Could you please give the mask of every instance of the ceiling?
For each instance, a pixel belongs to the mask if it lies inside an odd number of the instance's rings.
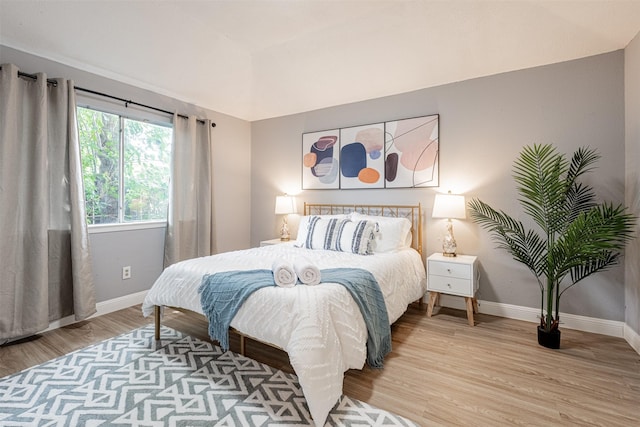
[[[27,52],[236,117],[252,121],[385,96],[488,75],[584,57],[625,48],[640,30],[640,0],[581,1],[399,0],[326,0],[144,1],[0,0],[0,44]]]

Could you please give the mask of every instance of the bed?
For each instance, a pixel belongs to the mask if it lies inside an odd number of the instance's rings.
[[[305,204],[296,240],[280,244],[229,252],[180,262],[165,269],[146,296],[142,308],[145,317],[155,312],[156,339],[159,339],[161,307],[166,306],[204,314],[198,290],[204,275],[234,270],[271,269],[276,261],[313,263],[320,270],[335,268],[355,268],[369,271],[380,285],[390,324],[394,323],[406,310],[410,303],[421,300],[426,291],[426,279],[422,254],[422,219],[420,206]],[[263,342],[286,351],[304,393],[310,413],[317,427],[323,425],[329,413],[342,394],[344,372],[350,369],[363,369],[367,356],[367,328],[360,309],[344,286],[336,283],[323,283],[315,286],[297,285],[289,288],[271,286],[257,290],[246,299],[231,322],[231,329],[241,335],[241,352],[244,353],[245,337]],[[336,217],[340,224],[350,226],[354,224],[376,225],[368,245],[343,249],[335,238],[331,250],[324,249],[328,232],[321,227],[335,222]]]

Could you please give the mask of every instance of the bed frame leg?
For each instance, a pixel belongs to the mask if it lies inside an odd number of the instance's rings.
[[[154,308],[155,329],[155,340],[158,341],[160,340],[160,333],[161,313],[161,307],[156,305]]]

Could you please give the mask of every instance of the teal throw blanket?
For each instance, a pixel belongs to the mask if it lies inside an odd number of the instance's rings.
[[[383,294],[374,276],[367,270],[355,268],[334,268],[321,270],[321,281],[341,284],[348,290],[360,309],[368,331],[367,344],[367,363],[373,368],[382,368],[385,356],[392,351],[391,329]]]
[[[221,272],[211,275],[205,275],[198,290],[200,294],[201,305],[204,313],[207,317],[209,324],[208,331],[211,338],[218,341],[221,348],[226,352],[229,348],[229,335],[228,331],[232,320],[246,299],[254,292],[262,288],[270,286],[276,286],[272,270],[261,269],[257,270],[245,270]]]
[[[205,275],[199,288],[202,308],[209,321],[209,334],[212,339],[217,340],[224,351],[229,349],[229,338],[228,331],[231,322],[244,302],[254,291],[269,286],[275,286],[272,270],[240,270],[216,273],[212,275]],[[391,350],[391,331],[385,302],[380,288],[374,276],[368,270],[349,268],[321,269],[321,283],[339,283],[348,290],[361,311],[368,332],[367,343],[367,363],[374,368],[382,368],[384,358]]]

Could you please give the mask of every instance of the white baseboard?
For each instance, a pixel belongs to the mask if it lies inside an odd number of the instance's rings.
[[[629,343],[634,350],[640,354],[640,335],[634,331],[623,322],[588,317],[570,314],[561,313],[561,327],[623,338]],[[536,323],[539,322],[539,310],[533,308],[479,300],[478,309],[480,313]],[[142,303],[148,291],[142,291],[137,293],[131,294],[98,303],[96,307],[97,311],[92,317],[103,315]],[[464,298],[441,294],[440,299],[440,305],[462,310],[466,310]],[[42,332],[58,328],[75,323],[75,318],[71,315],[50,324],[49,328]]]
[[[148,291],[143,291],[136,293],[127,295],[98,303],[96,305],[97,312],[89,318],[91,318],[110,313],[142,303]],[[76,321],[74,316],[67,316],[67,317],[51,322],[48,328],[41,332],[45,332],[75,323]]]
[[[589,317],[564,313],[560,313],[561,327],[628,339],[625,337],[625,329],[629,329],[624,322]],[[478,300],[478,309],[480,313],[537,323],[539,323],[540,310],[533,308]],[[440,299],[440,304],[444,306],[464,310],[466,310],[464,298],[441,294]]]
[[[637,353],[640,354],[640,335],[637,333],[627,325],[625,323],[624,333],[624,337],[626,341],[630,344],[632,348],[634,348]]]

